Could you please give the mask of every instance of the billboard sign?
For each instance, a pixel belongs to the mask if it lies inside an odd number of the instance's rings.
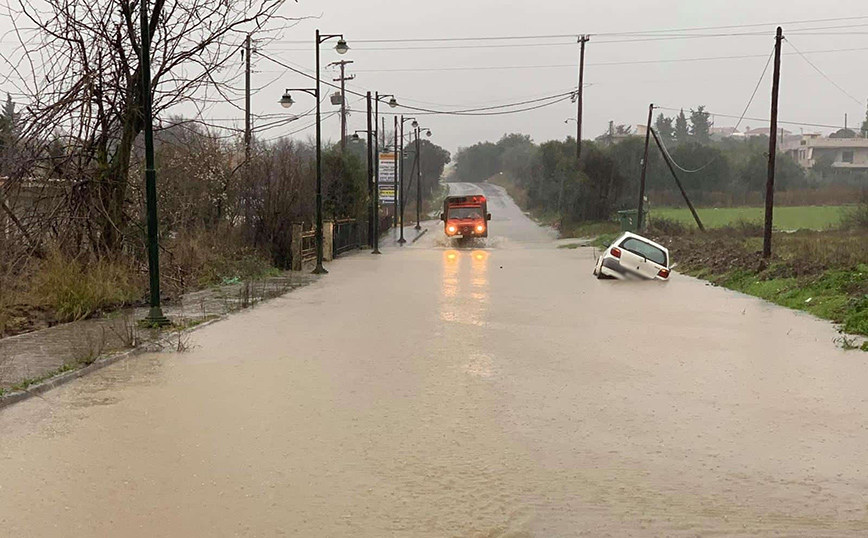
[[[379,157],[379,186],[380,204],[389,205],[395,204],[397,199],[396,178],[396,156],[394,152],[382,152]]]

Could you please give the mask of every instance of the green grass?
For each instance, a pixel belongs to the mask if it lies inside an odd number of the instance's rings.
[[[767,300],[776,304],[789,308],[804,311],[816,316],[839,324],[844,333],[868,336],[868,296],[853,296],[853,289],[863,289],[868,283],[868,270],[862,271],[863,266],[852,271],[836,270],[827,271],[819,275],[805,278],[776,278],[766,279],[751,271],[738,270],[712,279],[719,285]]]
[[[798,207],[779,207],[775,209],[775,228],[781,230],[794,230],[799,229],[822,230],[836,227],[841,223],[842,211],[846,206],[802,206]],[[764,207],[740,207],[738,208],[701,208],[697,211],[706,228],[716,228],[734,224],[738,222],[749,222],[761,224],[764,218]],[[653,208],[651,212],[651,218],[664,218],[674,220],[695,227],[695,222],[688,208]]]
[[[592,238],[604,235],[617,234],[620,230],[620,226],[617,222],[607,221],[591,222],[569,224],[565,224],[560,231],[561,238]]]

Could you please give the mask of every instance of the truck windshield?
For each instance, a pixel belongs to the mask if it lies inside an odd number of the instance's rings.
[[[460,207],[456,208],[450,208],[448,211],[448,219],[479,219],[483,218],[482,215],[481,208],[477,207]]]

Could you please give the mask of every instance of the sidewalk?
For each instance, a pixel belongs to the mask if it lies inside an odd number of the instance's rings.
[[[147,308],[131,308],[101,317],[61,325],[0,340],[0,394],[16,386],[49,377],[64,370],[70,370],[92,363],[98,356],[132,348],[148,339],[149,330],[140,328],[137,323],[147,315]],[[315,281],[317,277],[304,273],[287,273],[260,281],[240,282],[184,294],[180,302],[164,305],[164,312],[175,325],[192,326],[281,295]]]
[[[414,224],[409,224],[404,227],[404,234],[405,244],[409,245],[414,243],[424,235],[429,232],[431,222],[427,222],[423,221],[421,224],[421,230],[417,230]],[[388,245],[398,245],[398,241],[400,237],[400,228],[392,228],[386,235],[381,238],[381,246]]]

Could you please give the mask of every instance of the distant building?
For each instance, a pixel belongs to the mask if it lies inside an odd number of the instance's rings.
[[[642,124],[632,125],[618,125],[617,127],[610,120],[608,132],[596,137],[594,141],[603,146],[608,146],[615,145],[627,139],[635,137],[644,137],[646,133],[646,125]]]
[[[712,140],[718,141],[726,138],[739,137],[743,137],[743,134],[735,127],[712,127],[710,130],[710,135]]]
[[[824,159],[829,161],[834,169],[861,170],[868,170],[868,138],[824,138],[816,134],[807,134],[794,141],[789,141],[781,148],[804,168],[809,169],[813,168],[819,160]]]
[[[747,138],[751,138],[761,136],[770,137],[770,127],[765,127],[752,129],[748,126],[743,134]],[[780,128],[777,133],[779,138],[785,138],[791,136],[793,133],[790,131]]]

